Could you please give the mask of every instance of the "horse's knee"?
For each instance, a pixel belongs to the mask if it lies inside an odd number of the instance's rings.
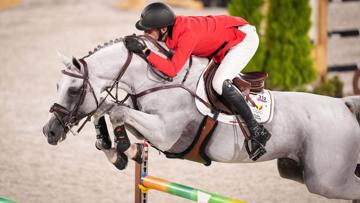
[[[126,122],[127,116],[127,109],[123,108],[115,108],[112,110],[111,111],[109,115],[110,120],[113,125],[116,124],[121,124]]]

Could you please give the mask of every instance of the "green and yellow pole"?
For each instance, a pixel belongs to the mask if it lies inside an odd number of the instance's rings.
[[[0,203],[16,203],[16,202],[3,198],[0,197]]]
[[[200,203],[246,203],[246,201],[237,200],[232,198],[227,197],[217,194],[194,188],[184,185],[169,181],[159,178],[148,175],[148,145],[146,141],[144,141],[144,159],[142,164],[136,164],[135,171],[135,203],[147,203],[147,192],[151,189],[167,193]]]
[[[142,178],[142,185],[140,185],[140,189],[144,192],[147,192],[147,190],[152,189],[163,192],[167,193],[184,198],[190,200],[205,203],[246,203],[246,201],[237,200],[232,198],[227,197],[217,194],[194,188],[184,185],[151,176],[146,176]]]

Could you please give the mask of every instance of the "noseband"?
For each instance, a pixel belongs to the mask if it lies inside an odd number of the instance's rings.
[[[75,135],[81,131],[84,126],[91,118],[104,102],[109,95],[116,99],[116,103],[123,103],[127,98],[121,101],[119,101],[117,97],[117,93],[115,97],[110,94],[112,93],[111,92],[116,86],[116,93],[117,91],[119,82],[122,77],[126,71],[131,61],[133,54],[128,51],[127,59],[123,66],[122,66],[118,75],[114,81],[111,87],[107,91],[108,94],[99,102],[94,91],[93,87],[90,82],[89,79],[88,69],[86,61],[84,59],[80,59],[80,61],[83,65],[84,69],[84,73],[82,75],[69,72],[65,70],[62,70],[62,73],[71,77],[82,79],[83,83],[81,87],[81,92],[78,100],[76,104],[72,110],[69,110],[65,107],[57,103],[53,104],[50,109],[50,113],[53,113],[64,129],[64,131],[68,130]],[[79,111],[81,105],[83,104],[88,90],[91,92],[96,103],[96,109],[88,113],[83,113]],[[76,132],[72,132],[71,128],[79,123],[84,117],[88,117],[86,119]]]

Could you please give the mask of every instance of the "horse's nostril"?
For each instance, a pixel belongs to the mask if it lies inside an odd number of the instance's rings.
[[[46,131],[44,126],[42,130],[44,135],[46,136]]]
[[[55,133],[52,131],[49,132],[50,136],[55,136]]]

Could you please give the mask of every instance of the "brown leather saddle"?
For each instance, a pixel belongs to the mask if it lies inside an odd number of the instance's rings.
[[[250,101],[254,105],[256,104],[251,100],[249,96],[250,92],[254,93],[258,93],[263,91],[264,87],[268,74],[264,72],[249,72],[247,73],[240,73],[237,77],[233,79],[233,84],[241,91],[244,96],[246,100]],[[210,60],[210,62],[204,74],[205,90],[209,101],[214,108],[219,112],[231,115],[232,111],[226,106],[223,100],[220,95],[218,95],[212,87],[212,81],[217,69],[219,65]]]
[[[205,149],[208,143],[212,136],[212,134],[216,127],[218,122],[216,118],[205,116],[202,122],[199,127],[197,132],[195,138],[192,139],[192,142],[186,149],[181,152],[177,150],[179,146],[184,146],[183,141],[188,142],[189,139],[186,139],[182,136],[168,151],[164,152],[168,158],[180,158],[202,163],[207,166],[211,164],[211,159],[206,155]],[[233,82],[237,88],[241,91],[245,98],[247,100],[255,106],[256,106],[249,96],[250,93],[255,94],[263,91],[265,81],[269,74],[262,72],[250,72],[243,74],[239,74],[239,76],[233,79]],[[205,90],[210,104],[212,109],[219,112],[227,114],[233,114],[231,110],[225,105],[220,95],[218,95],[212,87],[212,81],[216,71],[218,67],[212,60],[208,65],[204,74]],[[249,136],[240,121],[238,120],[239,125],[246,139],[246,140],[250,140]],[[248,147],[247,148],[248,153],[250,153]]]

